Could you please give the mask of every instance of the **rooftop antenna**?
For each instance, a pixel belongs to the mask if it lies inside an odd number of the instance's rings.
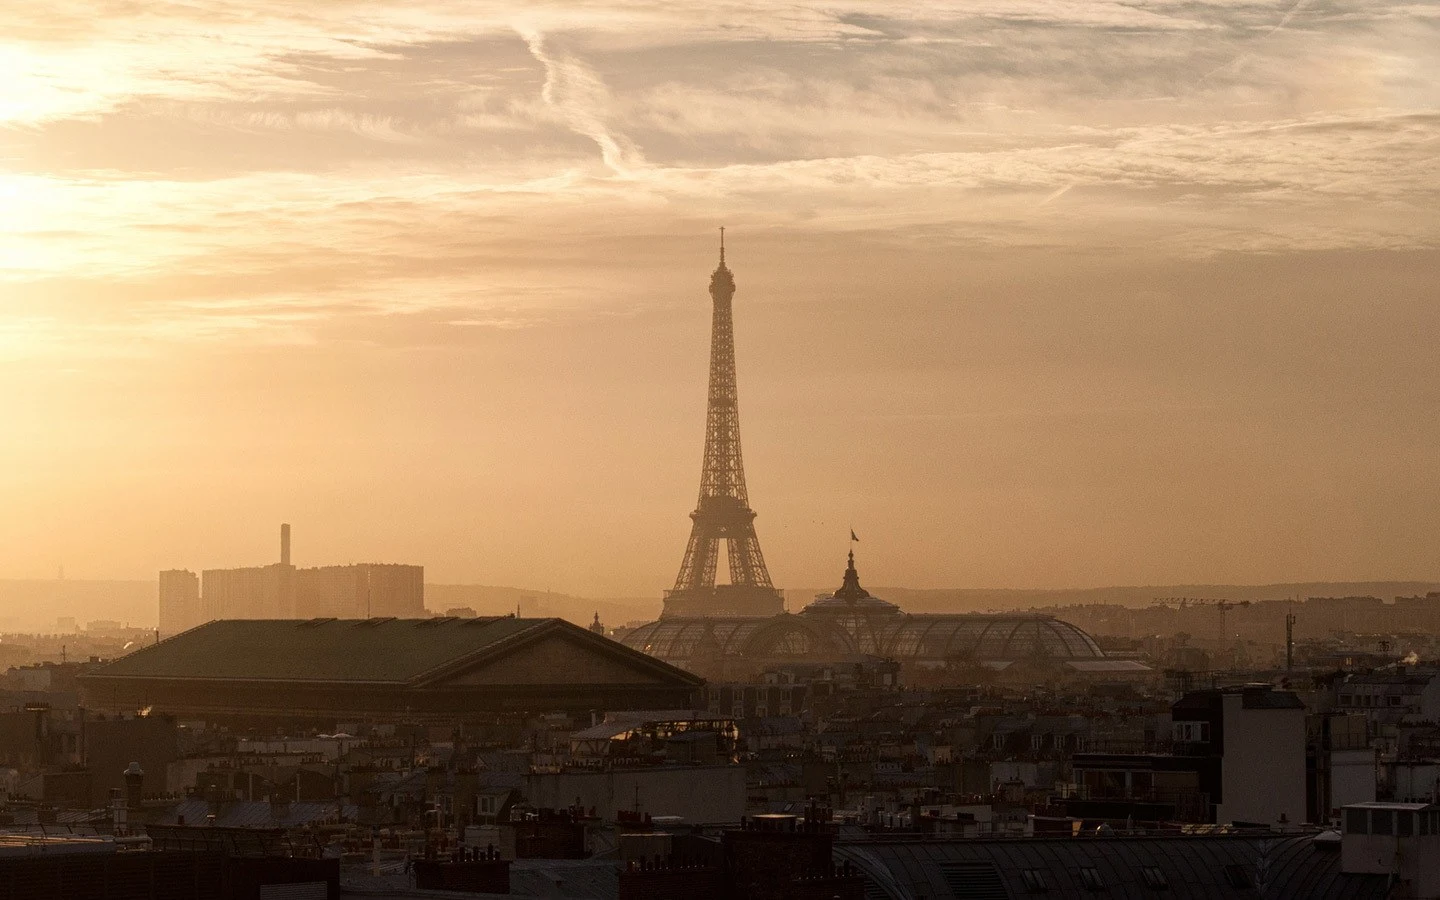
[[[725,265],[725,250],[724,239],[725,227],[721,226],[719,229],[720,233],[720,265],[723,269]]]
[[[1287,674],[1293,671],[1294,637],[1294,629],[1297,619],[1293,612],[1287,612],[1285,619],[1285,662]]]

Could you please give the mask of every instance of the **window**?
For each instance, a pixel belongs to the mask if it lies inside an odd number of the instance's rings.
[[[1414,814],[1407,811],[1396,812],[1397,822],[1396,836],[1400,837],[1410,837],[1414,832]]]
[[[1180,721],[1172,723],[1172,739],[1178,743],[1203,743],[1209,741],[1209,722]]]
[[[1369,833],[1366,809],[1346,809],[1345,832],[1351,834],[1364,835]]]
[[[1080,868],[1080,880],[1087,891],[1101,891],[1105,890],[1105,883],[1097,868],[1088,866]]]
[[[1345,706],[1349,706],[1353,705],[1353,697],[1348,694],[1344,694],[1339,697],[1340,705]]]
[[[1402,705],[1402,698],[1397,695],[1393,695],[1389,697],[1389,706],[1398,706]]]
[[[1255,887],[1254,882],[1249,872],[1243,865],[1231,864],[1224,867],[1227,881],[1231,887],[1239,889],[1247,889]]]
[[[1394,815],[1392,811],[1388,810],[1373,810],[1371,820],[1372,834],[1381,835],[1390,835],[1394,833]]]
[[[1045,739],[1045,734],[1032,734],[1030,742],[1032,751],[1040,751],[1044,749]]]
[[[1043,869],[1021,869],[1022,880],[1026,888],[1029,893],[1046,893],[1049,889]]]
[[[1164,873],[1158,867],[1146,866],[1140,869],[1141,877],[1144,884],[1148,887],[1155,890],[1167,890],[1169,887],[1168,879]]]

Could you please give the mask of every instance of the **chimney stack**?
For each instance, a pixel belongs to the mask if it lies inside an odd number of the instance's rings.
[[[281,525],[281,564],[289,566],[291,562],[290,531],[290,526],[287,522]]]
[[[131,809],[139,809],[142,804],[144,771],[138,762],[131,762],[123,772],[125,787],[124,807]]]

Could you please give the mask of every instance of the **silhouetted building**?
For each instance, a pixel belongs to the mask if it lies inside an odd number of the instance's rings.
[[[175,721],[167,715],[153,715],[104,718],[91,715],[83,724],[83,757],[89,776],[91,806],[103,805],[113,789],[128,787],[124,774],[130,763],[137,762],[142,776],[138,786],[144,796],[164,793],[166,766],[180,756],[179,737]]]
[[[203,622],[224,619],[272,619],[330,617],[343,618],[366,618],[380,616],[411,617],[424,616],[424,568],[412,565],[370,563],[298,569],[291,563],[290,525],[282,525],[280,562],[265,566],[204,570],[196,596],[184,576],[192,574],[181,571],[161,572],[161,634],[172,635]]]
[[[68,835],[0,835],[0,900],[77,900],[82,897],[109,900],[286,900],[338,900],[340,861],[246,852],[235,842],[235,830],[201,826],[182,829],[196,837],[179,841],[170,836],[176,829],[159,828],[151,835],[156,851],[128,850],[109,838]]]
[[[232,620],[212,622],[121,658],[79,678],[83,701],[89,708],[122,711],[151,707],[157,712],[206,718],[290,719],[323,724],[381,718],[452,722],[510,713],[687,708],[698,704],[701,678],[560,619],[518,619],[510,616],[468,619]]]
[[[1397,671],[1350,676],[1338,685],[1337,699],[1340,709],[1361,713],[1375,725],[1393,725],[1408,717],[1419,720],[1440,721],[1440,672],[1402,668]]]
[[[1020,614],[910,615],[861,587],[852,552],[839,590],[816,599],[798,614],[782,613],[774,616],[668,615],[625,632],[620,639],[629,646],[709,677],[737,678],[752,675],[768,667],[802,660],[812,662],[855,662],[868,657],[889,657],[908,665],[912,674],[949,667],[978,667],[1000,675],[1015,667],[1051,670],[1056,674],[1110,676],[1147,673],[1149,668],[1133,660],[1109,659],[1090,635],[1069,623],[1047,616]]]
[[[297,615],[308,617],[365,618],[384,616],[411,618],[425,615],[424,598],[424,567],[411,565],[364,563],[344,566],[329,566],[297,570],[295,574]]]
[[[200,597],[200,580],[196,574],[187,570],[168,570],[160,572],[158,585],[159,607],[158,627],[162,634],[175,634],[200,624],[205,620]]]
[[[1312,832],[1288,835],[1267,833],[1256,834],[1135,836],[1114,834],[1022,839],[887,840],[883,838],[836,842],[834,856],[865,875],[868,897],[886,900],[932,900],[945,897],[1010,898],[1041,896],[1052,898],[1163,897],[1175,900],[1250,897],[1281,898],[1285,900],[1370,900],[1414,894],[1392,894],[1388,875],[1356,871],[1344,865],[1338,839]]]
[[[1385,879],[1391,887],[1391,898],[1432,898],[1440,896],[1440,806],[1428,803],[1394,803],[1370,802],[1344,806],[1342,818],[1343,836],[1341,854],[1342,871],[1351,877],[1368,876]]]
[[[1092,819],[1241,823],[1269,826],[1279,823],[1299,824],[1307,818],[1306,726],[1304,706],[1296,694],[1260,685],[1190,692],[1171,707],[1172,729],[1170,745],[1139,753],[1078,753],[1072,759],[1075,780],[1081,789],[1081,797],[1067,804],[1070,814]]]
[[[202,572],[201,605],[205,621],[240,618],[293,618],[297,616],[295,588],[295,568],[290,562],[290,531],[288,525],[281,525],[281,562],[264,566],[206,570]]]

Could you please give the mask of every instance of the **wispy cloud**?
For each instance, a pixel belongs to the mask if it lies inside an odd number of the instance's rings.
[[[821,8],[734,0],[700,10],[653,2],[562,4],[425,2],[387,7],[341,1],[307,9],[274,0],[225,5],[206,1],[182,6],[109,3],[12,4],[0,9],[0,232],[0,273],[17,317],[43,314],[43,297],[65,297],[117,322],[152,316],[161,335],[207,334],[206,319],[225,320],[219,334],[312,333],[334,319],[436,310],[455,323],[506,322],[628,302],[626,290],[599,291],[565,259],[541,272],[526,260],[556,261],[563,241],[577,260],[614,234],[663,232],[715,217],[798,235],[929,233],[964,245],[1129,248],[1159,255],[1433,247],[1440,238],[1440,114],[1432,90],[1440,74],[1440,17],[1430,5],[1211,2],[1031,0],[875,5],[847,0]]]
[[[554,54],[547,46],[545,36],[530,27],[521,27],[519,31],[531,53],[545,67],[545,81],[542,91],[542,99],[556,115],[577,133],[594,141],[598,147],[604,164],[617,175],[626,175],[644,163],[640,153],[625,136],[614,133],[608,121],[613,111],[610,92],[595,71],[574,56]]]

